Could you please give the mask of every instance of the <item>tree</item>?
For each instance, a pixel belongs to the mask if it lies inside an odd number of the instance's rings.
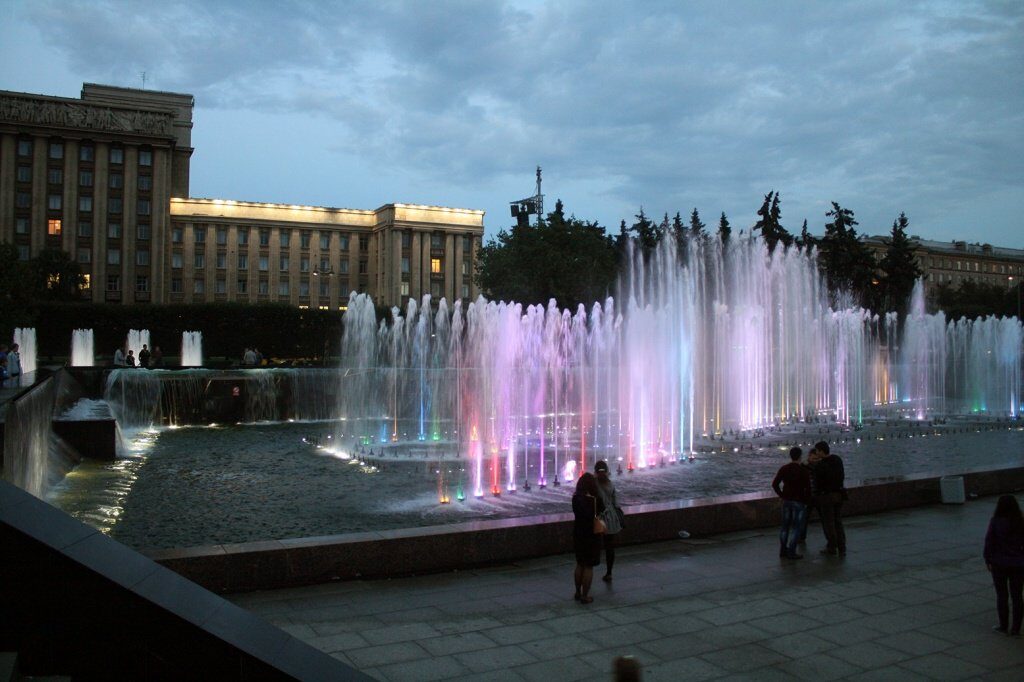
[[[727,245],[731,235],[731,227],[726,215],[723,211],[720,218],[718,229],[718,235],[723,246]]]
[[[655,223],[646,216],[642,206],[639,213],[635,217],[636,221],[629,229],[634,236],[646,262],[650,257],[657,245],[660,239]]]
[[[14,327],[29,326],[32,320],[29,308],[32,298],[33,291],[27,275],[27,262],[19,260],[17,248],[9,243],[3,241],[0,245],[0,338],[10,340]]]
[[[914,246],[907,235],[908,219],[902,211],[900,216],[894,221],[887,251],[879,263],[881,273],[880,284],[882,292],[881,301],[885,310],[895,310],[904,316],[916,280],[924,273],[919,266],[914,251]]]
[[[837,302],[843,292],[849,292],[858,304],[873,308],[877,301],[877,294],[872,282],[877,282],[875,275],[875,261],[867,247],[860,241],[854,226],[858,224],[853,211],[842,207],[833,201],[831,210],[825,214],[833,221],[825,225],[825,236],[820,241],[819,266],[824,272],[830,291]]]
[[[816,244],[817,241],[814,236],[809,233],[807,220],[804,219],[801,230],[800,236],[795,241],[796,245],[807,251]]]
[[[757,212],[759,219],[752,230],[759,230],[770,251],[774,251],[776,245],[780,242],[786,247],[793,245],[793,237],[781,224],[780,195],[773,190],[766,194],[762,206]]]
[[[686,229],[681,218],[681,214],[677,211],[672,220],[672,224],[671,231],[677,247],[677,254],[680,262],[685,261],[687,253],[687,248]]]
[[[617,274],[617,254],[628,238],[623,220],[619,236],[614,242],[600,225],[564,215],[563,205],[559,199],[555,209],[537,226],[515,226],[501,232],[480,249],[475,279],[486,295],[492,298],[529,304],[545,304],[553,297],[563,306],[574,307],[580,303],[588,304],[608,294]]]
[[[984,316],[1002,316],[1011,317],[1017,315],[1018,295],[1016,287],[1006,287],[1005,285],[981,283],[969,279],[963,281],[957,289],[949,283],[942,283],[936,288],[935,301],[937,307],[945,312],[949,320],[964,317],[972,319]]]
[[[690,234],[693,239],[702,239],[706,237],[705,225],[701,220],[697,208],[695,207],[692,212],[690,218]]]
[[[85,280],[78,263],[65,252],[57,248],[45,248],[29,262],[28,270],[32,288],[37,297],[44,300],[55,300],[72,301],[80,299]]]

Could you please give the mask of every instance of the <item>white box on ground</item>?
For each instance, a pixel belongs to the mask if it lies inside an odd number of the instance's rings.
[[[964,504],[966,499],[964,485],[964,480],[962,476],[945,476],[940,478],[940,488],[941,502],[945,504]]]

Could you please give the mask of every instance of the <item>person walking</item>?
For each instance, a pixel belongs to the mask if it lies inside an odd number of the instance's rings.
[[[602,459],[595,463],[595,471],[598,487],[598,495],[604,506],[604,513],[602,517],[606,527],[602,542],[604,548],[606,571],[602,579],[606,582],[610,582],[615,561],[615,549],[618,533],[624,528],[624,515],[617,502],[616,488],[610,478],[608,463]]]
[[[150,364],[151,353],[148,348],[147,344],[143,344],[142,348],[138,356],[139,366],[143,368],[148,368]]]
[[[993,627],[994,631],[1016,637],[1020,636],[1024,606],[1024,517],[1014,495],[1004,495],[999,498],[986,533],[983,554],[987,569],[991,573],[996,593],[996,604],[999,624]],[[1012,605],[1012,622],[1009,617],[1008,600]]]
[[[845,473],[843,461],[839,456],[831,453],[827,442],[819,441],[813,448],[822,457],[814,467],[814,480],[818,495],[815,502],[820,514],[827,545],[820,553],[830,556],[845,556],[847,548],[845,532],[842,521],[842,507],[846,497],[845,486]]]
[[[17,386],[22,372],[20,359],[19,344],[15,343],[10,348],[7,354],[6,362],[7,376],[12,386]]]
[[[574,515],[573,542],[576,561],[574,573],[575,592],[574,599],[583,604],[589,604],[594,600],[589,594],[592,582],[594,566],[599,565],[602,542],[598,534],[594,531],[603,510],[603,503],[600,497],[597,480],[593,474],[586,472],[579,478],[572,500],[572,507]]]
[[[809,471],[800,462],[803,452],[798,446],[790,449],[790,462],[779,469],[771,485],[776,494],[783,500],[782,516],[779,557],[795,560],[804,558],[796,550],[807,514],[807,507],[811,499],[811,477]]]

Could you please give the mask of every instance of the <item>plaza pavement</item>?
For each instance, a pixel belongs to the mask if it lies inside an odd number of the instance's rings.
[[[682,540],[620,549],[611,586],[595,579],[593,604],[583,606],[572,600],[571,554],[482,569],[399,579],[346,582],[232,596],[233,600],[309,643],[376,678],[387,681],[452,679],[543,680],[610,679],[613,658],[631,654],[643,665],[643,680],[774,679],[833,680],[1024,679],[1024,640],[997,635],[989,630],[996,621],[993,588],[980,556],[984,533],[996,499],[986,498],[958,506],[933,506],[851,519],[847,522],[849,553],[845,559],[820,556],[820,526],[811,525],[806,559],[797,562],[777,558],[778,536],[769,530],[735,533],[699,540]]]

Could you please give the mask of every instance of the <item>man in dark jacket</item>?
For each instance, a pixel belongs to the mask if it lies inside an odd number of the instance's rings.
[[[845,473],[842,459],[837,455],[830,453],[828,442],[820,441],[814,445],[814,450],[824,457],[814,466],[814,481],[817,496],[815,502],[818,507],[827,544],[821,553],[832,556],[846,556],[846,539],[841,516],[842,505],[846,498],[845,485]]]
[[[778,471],[772,483],[773,490],[783,499],[782,524],[780,531],[780,557],[792,559],[801,559],[803,555],[797,554],[796,549],[801,534],[811,496],[811,477],[808,469],[801,464],[802,449],[794,446],[790,451],[791,462],[781,467]]]

